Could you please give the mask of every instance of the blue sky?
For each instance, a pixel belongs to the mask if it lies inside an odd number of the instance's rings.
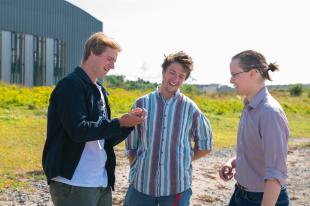
[[[188,82],[204,84],[216,83],[229,85],[229,64],[232,56],[246,49],[254,49],[264,54],[269,62],[277,62],[280,66],[280,71],[271,74],[274,81],[268,84],[310,83],[309,71],[310,43],[310,4],[305,0],[296,0],[292,1],[282,0],[194,0],[67,0],[71,3],[86,11],[103,22],[103,31],[119,42],[123,50],[119,55],[115,69],[108,74],[125,75],[127,79],[142,78],[146,80],[161,82],[161,65],[164,55],[182,50],[191,55],[194,60],[194,72]]]

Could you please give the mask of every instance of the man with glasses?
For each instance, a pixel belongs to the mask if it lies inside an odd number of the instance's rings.
[[[263,55],[253,50],[248,50],[235,55],[232,59],[230,64],[231,82],[235,87],[237,94],[244,95],[244,106],[240,120],[237,139],[237,155],[226,162],[219,171],[219,176],[225,181],[229,181],[234,177],[237,182],[235,186],[235,190],[230,201],[229,206],[281,206],[287,206],[290,204],[286,187],[287,169],[287,159],[289,132],[288,122],[285,114],[279,103],[271,96],[265,84],[265,80],[270,80],[269,71],[273,72],[279,69],[277,65],[272,63],[268,63]]]

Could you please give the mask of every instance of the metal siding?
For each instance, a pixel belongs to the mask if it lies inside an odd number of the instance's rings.
[[[46,85],[53,85],[54,75],[54,67],[53,62],[54,58],[53,53],[54,44],[54,40],[50,38],[47,38],[46,45],[46,78],[45,76],[46,81]]]
[[[55,39],[64,40],[66,47],[66,63],[65,72],[67,73],[73,70],[75,66],[79,65],[83,54],[84,43],[91,34],[98,31],[102,31],[103,26],[101,22],[77,7],[65,1],[61,0],[0,0],[0,30],[12,31],[46,37]]]
[[[2,74],[1,76],[2,80],[9,83],[10,81],[11,63],[11,32],[6,31],[2,31],[2,61],[1,59],[2,67]]]
[[[33,50],[33,36],[31,35],[25,35],[25,85],[28,86],[33,86]]]

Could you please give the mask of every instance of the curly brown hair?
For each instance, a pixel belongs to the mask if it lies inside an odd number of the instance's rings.
[[[165,72],[168,66],[173,63],[178,63],[182,65],[187,74],[186,77],[187,80],[190,75],[190,74],[193,70],[193,61],[191,57],[189,55],[182,51],[179,51],[179,52],[171,54],[170,53],[167,57],[166,55],[164,61],[161,66],[162,66],[162,71]]]

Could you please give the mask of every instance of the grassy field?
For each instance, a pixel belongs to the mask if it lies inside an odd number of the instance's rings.
[[[46,114],[49,96],[53,88],[51,87],[42,87],[28,88],[11,85],[0,84],[0,187],[0,191],[9,187],[17,189],[32,189],[29,185],[26,180],[34,178],[38,179],[45,178],[42,172],[41,163],[41,156],[46,134]],[[214,134],[214,146],[217,148],[229,147],[235,145],[237,127],[242,107],[242,101],[241,97],[231,94],[216,94],[202,95],[188,94],[197,104],[210,120]],[[273,95],[279,100],[287,114],[289,120],[291,131],[291,136],[295,138],[302,137],[310,138],[310,98],[305,94],[300,97],[290,97],[287,92],[273,92]],[[118,117],[123,113],[128,111],[136,98],[148,92],[146,91],[126,91],[122,89],[109,89],[113,117]],[[123,147],[122,143],[119,147]]]

